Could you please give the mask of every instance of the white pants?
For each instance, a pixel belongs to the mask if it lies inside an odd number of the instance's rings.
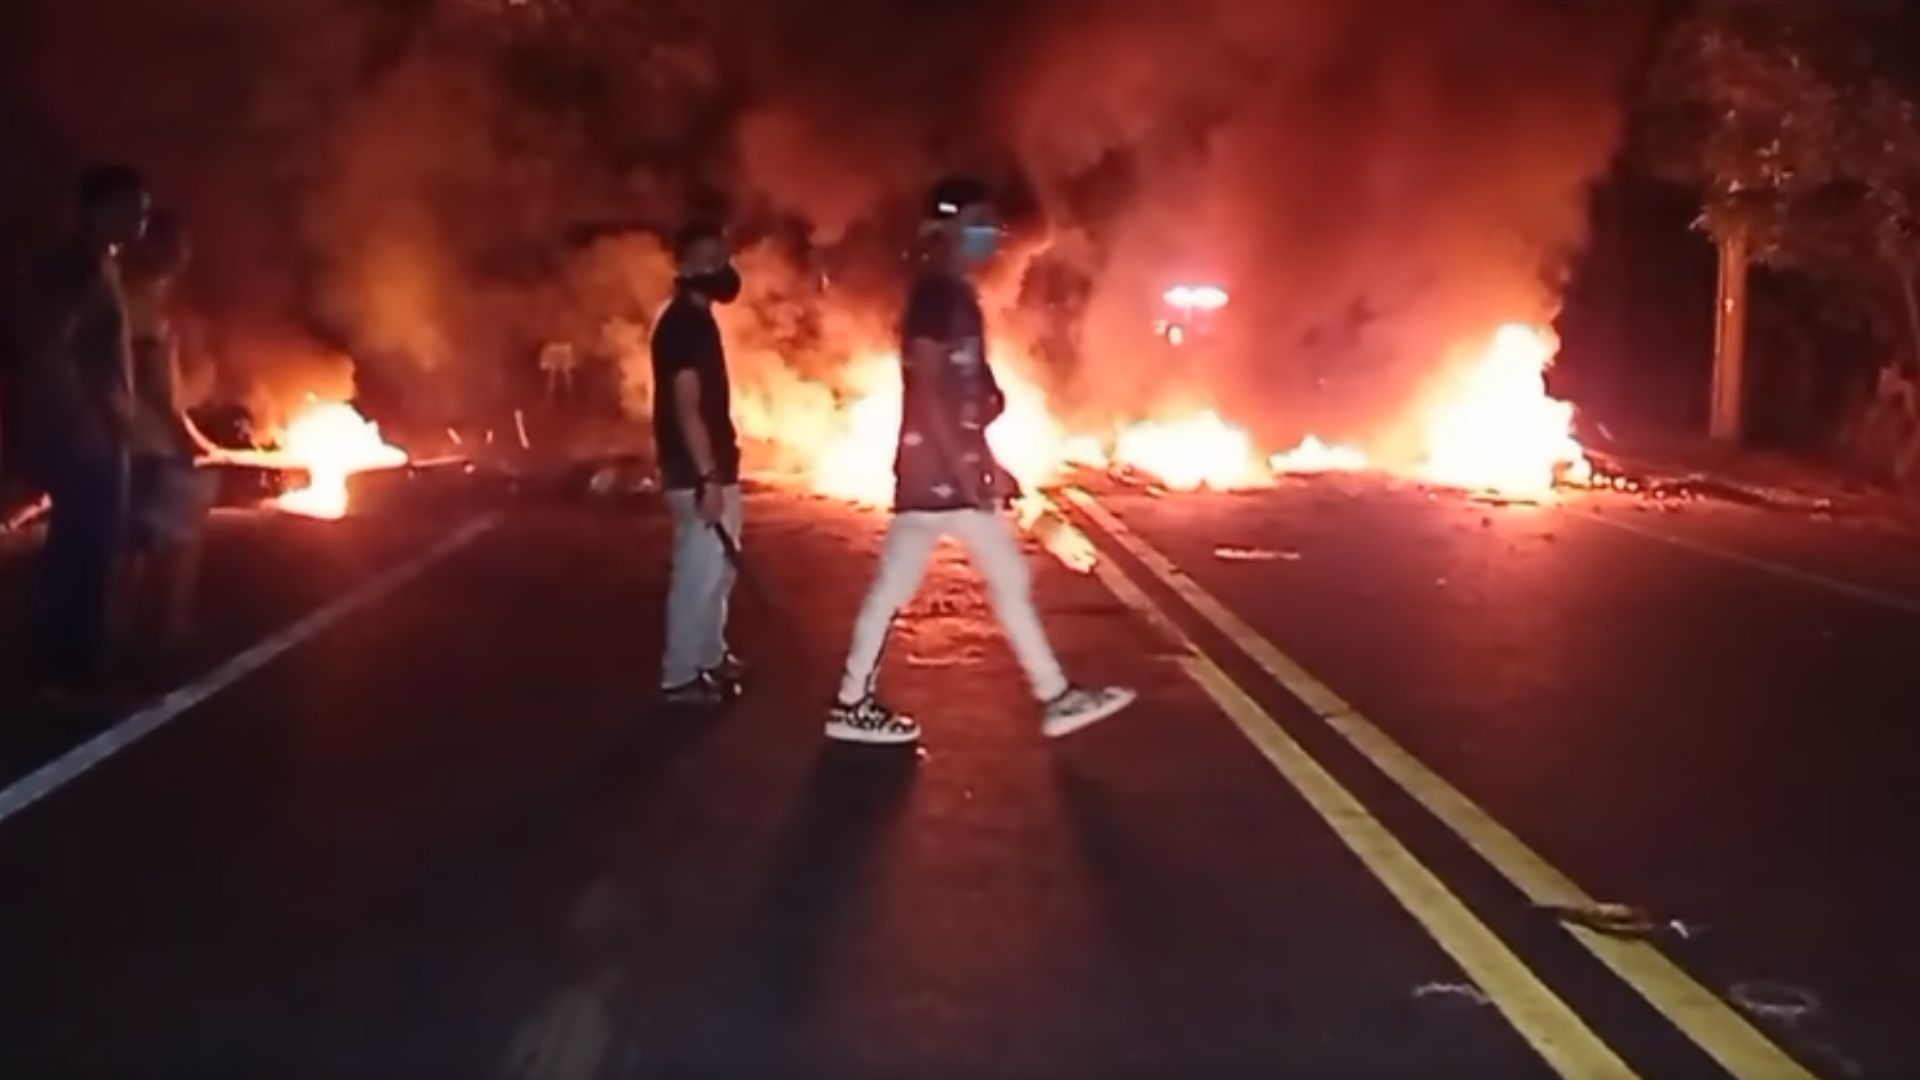
[[[883,548],[877,576],[857,617],[839,697],[848,704],[873,693],[885,645],[896,615],[916,594],[929,558],[943,536],[952,536],[961,541],[987,585],[994,608],[1036,697],[1044,702],[1060,695],[1069,687],[1032,603],[1030,574],[1008,515],[983,509],[933,512],[902,512],[893,517]]]
[[[729,599],[736,573],[712,525],[700,519],[692,490],[668,490],[665,495],[674,524],[672,567],[666,614],[666,642],[660,682],[665,689],[684,685],[720,663],[726,651],[725,633]],[[740,540],[743,515],[740,487],[724,487],[722,525],[738,544]]]

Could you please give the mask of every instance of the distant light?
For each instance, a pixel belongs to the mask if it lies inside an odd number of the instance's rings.
[[[1176,347],[1184,344],[1185,336],[1185,328],[1176,324],[1169,327],[1167,334],[1167,338],[1170,343]]]
[[[1199,310],[1216,310],[1228,305],[1229,295],[1223,288],[1212,285],[1178,285],[1167,290],[1163,296],[1166,303],[1177,308]]]

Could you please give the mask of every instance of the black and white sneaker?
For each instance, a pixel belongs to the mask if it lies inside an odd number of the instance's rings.
[[[730,651],[726,651],[717,664],[707,670],[706,675],[723,689],[729,697],[737,697],[745,691],[750,670],[745,662]]]
[[[717,681],[710,674],[704,673],[689,681],[673,687],[663,688],[661,692],[661,704],[671,708],[696,709],[714,709],[726,704],[732,697],[727,688]]]
[[[1112,687],[1093,689],[1072,687],[1046,704],[1041,733],[1049,738],[1059,738],[1073,733],[1122,711],[1136,700],[1138,694],[1130,688]]]
[[[920,735],[919,726],[912,718],[901,714],[881,703],[870,695],[854,703],[836,703],[830,712],[825,731],[828,738],[839,741],[875,745],[902,745],[917,742]]]

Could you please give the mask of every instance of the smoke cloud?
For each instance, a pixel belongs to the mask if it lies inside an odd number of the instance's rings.
[[[1558,271],[1583,240],[1586,188],[1614,153],[1621,71],[1645,30],[1638,6],[1478,0],[1420,6],[1391,0],[1249,3],[1238,0],[984,0],[938,7],[869,0],[686,0],[637,4],[614,0],[14,0],[1,57],[7,160],[37,164],[0,183],[17,235],[30,236],[79,164],[101,156],[139,161],[194,226],[201,258],[193,284],[208,391],[284,411],[302,392],[341,393],[349,383],[429,430],[537,394],[539,345],[564,339],[617,368],[628,409],[645,406],[644,331],[669,287],[659,234],[690,214],[724,214],[744,241],[748,296],[726,314],[748,432],[832,421],[847,358],[890,344],[917,194],[935,172],[959,167],[992,177],[1011,193],[1018,242],[991,289],[999,326],[1025,341],[1059,407],[1089,422],[1213,402],[1275,443],[1311,429],[1388,444],[1455,342],[1554,311]],[[1164,287],[1190,277],[1219,280],[1234,296],[1214,346],[1172,354],[1151,331]]]

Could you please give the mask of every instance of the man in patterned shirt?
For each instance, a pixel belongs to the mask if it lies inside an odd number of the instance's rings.
[[[1086,689],[1072,685],[1062,672],[1032,603],[1030,576],[1007,510],[1018,486],[993,457],[985,432],[1006,404],[986,358],[984,317],[968,274],[994,257],[1001,231],[985,187],[971,180],[953,179],[938,185],[930,195],[923,232],[927,242],[925,266],[911,289],[901,327],[904,401],[896,464],[895,514],[884,545],[878,574],[858,616],[838,698],[825,729],[831,739],[860,743],[911,744],[919,739],[918,723],[881,703],[875,695],[877,672],[893,620],[917,590],[929,556],[942,537],[952,535],[964,543],[987,585],[996,611],[1044,713],[1042,732],[1051,738],[1065,735],[1119,712],[1135,699],[1127,688]]]

